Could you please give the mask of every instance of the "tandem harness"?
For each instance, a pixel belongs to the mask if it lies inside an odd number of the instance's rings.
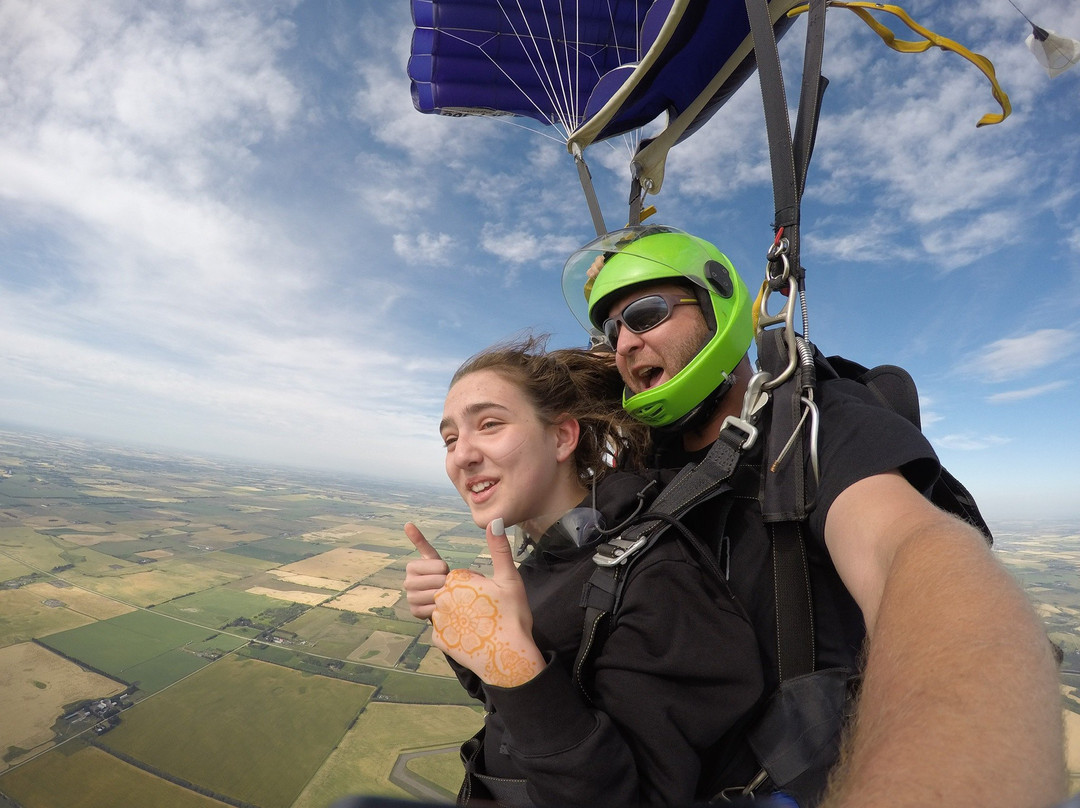
[[[771,403],[762,399],[761,387],[770,374],[760,373],[751,379],[740,418],[728,418],[705,458],[680,470],[647,510],[627,521],[617,536],[598,546],[594,559],[595,569],[583,588],[584,630],[574,668],[574,680],[588,699],[592,661],[615,626],[626,583],[636,562],[669,531],[686,544],[736,603],[728,581],[726,537],[719,547],[710,547],[680,521],[697,506],[711,501],[720,537],[738,492],[759,491],[770,545],[776,613],[777,668],[771,677],[779,684],[747,726],[746,739],[761,770],[750,782],[735,785],[722,780],[723,790],[717,797],[786,791],[804,808],[815,805],[823,793],[828,774],[839,754],[840,737],[849,712],[856,672],[845,668],[816,668],[814,618],[805,536],[816,484],[814,451],[816,420],[803,424],[804,403],[819,379],[846,378],[866,386],[881,405],[920,426],[917,388],[907,371],[887,364],[870,370],[844,357],[824,357],[811,347],[813,361],[808,367],[801,364],[789,380],[774,390]],[[990,541],[990,532],[968,490],[943,468],[929,498],[937,505],[979,528]],[[784,335],[772,330],[758,347],[765,362],[774,362],[783,351]],[[765,462],[760,475],[753,466],[740,466],[743,452],[763,440]],[[808,446],[792,452],[792,434],[808,432]],[[800,392],[793,403],[787,389],[789,384]],[[716,760],[716,768],[722,771],[728,761]]]

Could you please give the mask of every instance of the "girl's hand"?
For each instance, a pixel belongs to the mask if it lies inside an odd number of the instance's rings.
[[[433,639],[437,647],[457,662],[473,671],[486,683],[502,687],[513,687],[524,683],[536,676],[545,666],[545,659],[532,638],[532,616],[521,577],[514,563],[511,549],[500,518],[487,526],[486,536],[493,563],[493,573],[491,579],[471,570],[457,569],[446,574],[444,586],[434,594],[434,608],[430,614],[433,625]]]
[[[406,523],[404,527],[406,535],[420,554],[421,558],[407,563],[404,589],[412,616],[422,620],[429,619],[435,607],[435,594],[444,586],[449,568],[446,563],[413,523]]]

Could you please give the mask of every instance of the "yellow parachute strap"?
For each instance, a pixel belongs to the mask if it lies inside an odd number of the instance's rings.
[[[830,0],[829,5],[848,9],[855,13],[882,38],[886,45],[900,53],[921,53],[934,46],[959,54],[980,69],[991,83],[993,95],[1002,108],[1002,113],[988,113],[979,120],[977,127],[999,123],[1011,114],[1011,105],[1007,95],[998,83],[994,67],[990,60],[954,41],[939,35],[917,24],[900,6],[856,0]],[[871,15],[869,10],[886,12],[897,17],[915,32],[923,36],[925,40],[915,41],[899,40],[891,29],[881,23]],[[808,11],[808,4],[791,9],[787,16],[793,16]]]
[[[764,280],[757,295],[752,308],[752,318],[753,332],[756,336],[758,332],[758,326],[762,302],[768,287],[768,280]]]

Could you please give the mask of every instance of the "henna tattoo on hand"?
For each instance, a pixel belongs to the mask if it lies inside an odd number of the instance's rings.
[[[538,673],[540,666],[526,655],[524,648],[516,648],[501,638],[500,621],[504,615],[500,614],[498,597],[487,594],[482,588],[488,579],[467,570],[457,569],[448,573],[444,587],[435,598],[435,610],[432,616],[433,632],[445,647],[448,654],[471,669],[487,683],[503,687],[512,687],[526,682]]]

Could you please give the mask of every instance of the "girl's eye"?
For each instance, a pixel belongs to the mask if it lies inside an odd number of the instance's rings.
[[[456,436],[446,436],[443,438],[444,446],[448,450],[452,448],[454,443],[456,442]]]
[[[500,425],[500,422],[493,420],[484,420],[480,425],[480,429],[483,430],[494,428]]]

